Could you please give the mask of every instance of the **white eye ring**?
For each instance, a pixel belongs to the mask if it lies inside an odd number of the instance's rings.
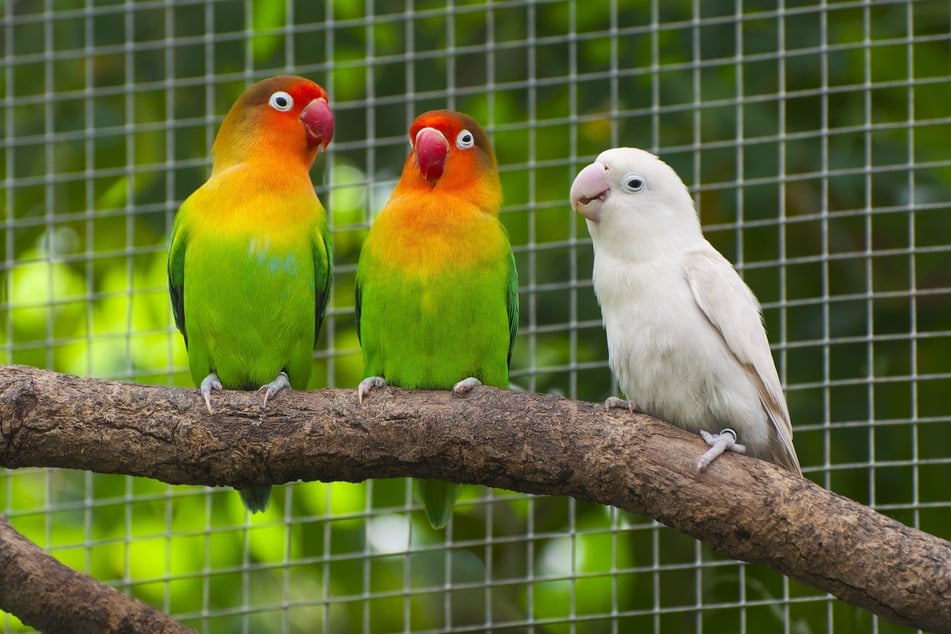
[[[464,129],[456,136],[456,146],[460,149],[464,150],[473,147],[475,143],[474,135],[468,129]]]
[[[636,173],[628,173],[623,176],[621,186],[626,192],[635,193],[642,191],[646,188],[646,179],[642,176]]]
[[[286,112],[292,109],[294,104],[294,101],[290,94],[284,91],[276,91],[270,95],[268,102],[271,107],[280,112]]]

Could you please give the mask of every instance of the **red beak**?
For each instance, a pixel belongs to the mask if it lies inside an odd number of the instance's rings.
[[[311,101],[301,112],[300,118],[305,127],[308,146],[312,147],[319,144],[324,150],[332,139],[334,130],[334,119],[333,114],[326,99],[319,98]]]
[[[417,133],[414,145],[417,161],[421,173],[424,178],[432,182],[436,181],[442,176],[449,150],[449,144],[444,135],[434,128],[424,127]]]

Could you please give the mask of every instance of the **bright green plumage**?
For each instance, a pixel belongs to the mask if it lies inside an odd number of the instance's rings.
[[[502,196],[495,159],[486,136],[476,122],[464,115],[443,111],[422,115],[409,131],[414,147],[395,192],[372,226],[361,253],[357,271],[356,303],[358,328],[364,360],[364,377],[380,377],[390,384],[408,389],[451,389],[469,376],[501,389],[508,388],[509,361],[518,321],[517,271],[509,242],[498,216]],[[440,529],[450,517],[458,486],[447,482],[421,480],[417,488],[431,525]],[[422,129],[436,129],[449,143],[435,178],[426,178],[429,153],[419,135]],[[474,143],[471,147],[458,147],[464,132],[470,132]],[[435,152],[442,147],[437,139]]]
[[[389,384],[409,389],[451,389],[459,380],[474,376],[484,384],[502,388],[508,388],[509,351],[517,319],[517,278],[511,252],[487,253],[482,261],[467,265],[464,271],[455,270],[448,257],[441,272],[434,274],[402,267],[376,255],[378,241],[404,240],[390,237],[389,227],[381,223],[375,225],[363,248],[357,274],[359,305],[359,326],[364,362],[364,376],[382,376]],[[428,236],[417,234],[410,249],[429,250]]]
[[[302,112],[310,103],[327,97],[319,86],[301,78],[278,77],[256,84],[241,97],[223,123],[214,146],[214,165],[210,179],[184,202],[175,218],[169,253],[169,284],[176,324],[184,335],[191,373],[211,410],[209,393],[219,385],[204,386],[215,375],[224,389],[268,390],[268,398],[280,390],[285,379],[293,389],[306,389],[312,368],[313,353],[329,294],[332,272],[332,246],[325,212],[316,196],[308,172],[319,144],[325,146],[332,131],[332,118],[321,139],[309,142]],[[270,487],[256,487],[239,491],[249,511],[261,511],[267,506]],[[276,110],[269,102],[278,92],[296,105],[291,111]],[[331,117],[325,102],[319,105],[321,118]]]

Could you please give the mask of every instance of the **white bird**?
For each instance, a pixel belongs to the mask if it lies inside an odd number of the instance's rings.
[[[594,246],[593,285],[601,307],[608,342],[610,366],[629,402],[609,398],[606,407],[622,404],[702,435],[711,447],[698,461],[697,469],[702,471],[724,450],[742,451],[777,464],[794,473],[802,474],[792,440],[792,429],[786,402],[768,343],[757,299],[729,262],[704,237],[690,193],[674,170],[654,155],[636,148],[615,148],[604,151],[578,174],[570,190],[571,206],[585,218]],[[706,426],[719,427],[722,433],[713,436],[702,429]]]

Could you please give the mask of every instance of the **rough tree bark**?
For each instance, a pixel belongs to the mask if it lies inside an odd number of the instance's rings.
[[[110,632],[136,633],[151,632],[172,634],[191,631],[167,616],[122,593],[83,574],[66,567],[15,531],[5,518],[0,517],[0,608],[17,615],[24,622],[44,632],[71,632],[76,634]]]
[[[23,367],[0,368],[0,467],[50,466],[143,476],[175,484],[250,486],[302,480],[347,481],[406,476],[444,479],[543,494],[566,495],[643,514],[694,537],[728,557],[763,564],[894,622],[936,632],[951,632],[951,543],[898,522],[763,461],[734,454],[723,455],[706,473],[698,475],[693,464],[704,447],[699,438],[652,418],[552,396],[480,388],[466,398],[456,398],[447,392],[375,390],[361,408],[354,390],[327,389],[314,392],[283,393],[265,411],[254,393],[228,392],[214,397],[218,413],[208,416],[194,390],[145,386],[74,377]]]

